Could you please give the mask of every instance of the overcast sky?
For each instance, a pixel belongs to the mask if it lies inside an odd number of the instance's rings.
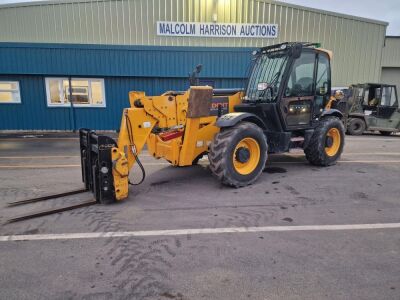
[[[368,18],[386,21],[390,23],[387,32],[388,35],[400,35],[400,0],[282,0],[280,1],[316,8],[332,11]],[[28,0],[0,0],[0,4],[20,2],[27,2]],[[34,1],[38,0],[30,0]]]
[[[387,35],[400,35],[400,0],[281,0],[279,1],[305,6],[343,13],[362,17],[385,21],[390,23],[387,30]]]

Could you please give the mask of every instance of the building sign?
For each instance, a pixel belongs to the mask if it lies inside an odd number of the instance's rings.
[[[222,37],[235,38],[239,37],[250,38],[278,38],[278,24],[247,24],[225,23],[210,23],[188,22],[171,22],[157,21],[157,35],[162,36],[189,37]]]

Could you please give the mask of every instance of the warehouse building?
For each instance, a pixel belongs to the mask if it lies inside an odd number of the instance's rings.
[[[167,90],[183,90],[188,88],[188,73],[198,64],[202,64],[201,83],[220,88],[243,87],[253,48],[289,41],[305,41],[320,42],[324,48],[334,51],[332,80],[334,86],[346,86],[352,83],[380,81],[386,28],[388,24],[384,22],[324,11],[268,0],[72,0],[63,0],[7,5],[0,5],[0,92],[0,130],[73,130],[82,127],[107,130],[118,129],[122,109],[128,105],[127,97],[130,90],[142,90],[149,94],[159,94]],[[384,74],[398,72],[391,67],[384,66]]]
[[[397,88],[398,97],[400,97],[400,36],[387,36],[385,40],[385,44],[383,52],[382,61],[382,71],[381,82],[389,84],[396,84]]]

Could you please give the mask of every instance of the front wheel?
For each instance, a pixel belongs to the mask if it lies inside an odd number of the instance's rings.
[[[366,128],[366,125],[364,120],[360,118],[352,118],[348,120],[347,130],[348,134],[353,135],[362,135]]]
[[[335,164],[340,157],[343,150],[344,144],[344,137],[345,137],[343,124],[338,118],[334,117],[329,117],[321,120],[319,125],[315,130],[311,139],[308,145],[304,150],[307,159],[311,164],[321,166],[327,166]]]
[[[210,168],[212,172],[223,184],[235,187],[240,187],[248,185],[256,181],[264,168],[267,158],[267,142],[264,134],[260,127],[252,123],[246,122],[242,122],[232,127],[222,129],[215,137],[211,144],[209,154]]]

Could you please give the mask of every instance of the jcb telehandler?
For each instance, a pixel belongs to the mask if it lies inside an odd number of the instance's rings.
[[[245,186],[257,180],[265,166],[268,153],[277,153],[286,152],[293,148],[303,148],[309,163],[320,166],[328,166],[334,164],[342,153],[345,138],[341,112],[330,107],[335,98],[331,96],[331,70],[330,66],[331,52],[320,48],[318,44],[308,43],[285,43],[265,47],[253,52],[251,72],[245,90],[218,90],[208,86],[192,86],[185,92],[169,91],[159,96],[146,96],[144,92],[129,92],[130,107],[123,111],[118,141],[103,135],[99,135],[88,129],[80,129],[80,144],[82,173],[85,189],[94,193],[96,202],[111,203],[128,197],[129,173],[136,162],[144,173],[144,169],[139,158],[140,153],[146,144],[149,153],[157,159],[164,158],[174,166],[189,166],[197,163],[202,156],[208,154],[211,172],[224,184],[235,187]]]

